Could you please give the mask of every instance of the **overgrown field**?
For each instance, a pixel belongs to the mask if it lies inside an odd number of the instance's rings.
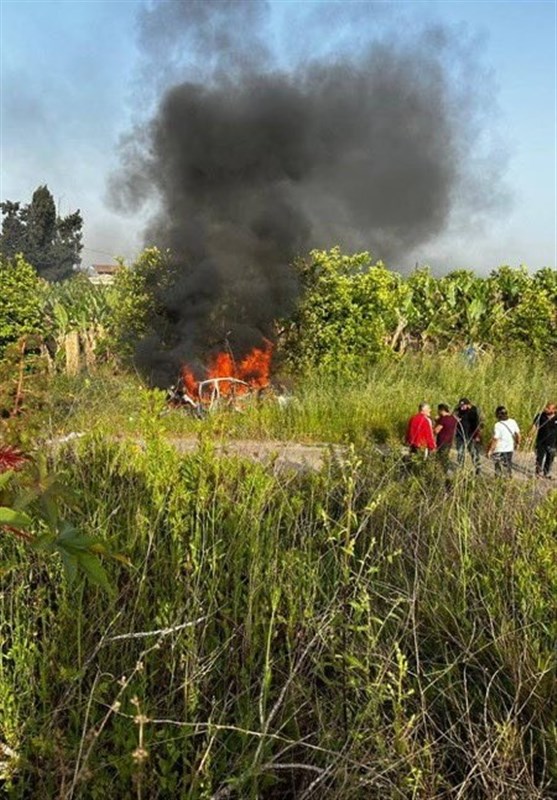
[[[355,448],[343,464],[332,463],[321,473],[273,475],[257,464],[215,458],[208,445],[184,459],[144,424],[145,449],[92,436],[57,454],[53,466],[77,495],[73,521],[130,561],[107,564],[115,590],[113,597],[86,583],[66,584],[56,563],[5,537],[0,608],[0,757],[4,796],[12,798],[167,798],[251,800],[400,800],[539,800],[554,797],[557,779],[557,492],[540,497],[532,484],[458,477],[449,492],[435,471],[407,474],[395,458],[378,460],[371,448]],[[412,371],[401,363],[398,384],[370,379],[362,393],[355,384],[345,395],[314,384],[280,430],[267,410],[262,423],[276,435],[308,435],[333,439],[383,426],[389,435],[419,399],[452,400],[465,391],[488,408],[504,400],[518,417],[529,418],[551,388],[542,368],[482,366],[472,377],[431,364]],[[147,415],[151,399],[137,403],[138,413]],[[90,409],[103,400],[93,387]]]
[[[15,425],[15,437],[30,443],[73,432],[99,432],[140,437],[150,433],[171,437],[176,436],[241,437],[304,441],[335,442],[400,441],[408,418],[422,400],[454,406],[461,396],[469,396],[481,409],[490,427],[496,405],[505,404],[525,432],[530,428],[534,415],[556,392],[557,361],[555,357],[527,359],[523,356],[498,357],[492,354],[484,354],[471,366],[461,354],[448,355],[409,355],[395,360],[387,359],[369,367],[365,373],[347,373],[337,377],[315,373],[289,375],[290,402],[281,407],[273,397],[246,404],[243,411],[212,414],[200,421],[185,413],[166,410],[164,392],[147,388],[141,380],[129,373],[114,374],[103,370],[73,378],[55,376],[39,399],[31,394],[27,410]]]

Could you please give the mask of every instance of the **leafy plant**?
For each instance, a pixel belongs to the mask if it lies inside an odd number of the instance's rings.
[[[111,348],[107,332],[111,322],[114,308],[113,291],[112,286],[101,286],[92,284],[84,274],[78,274],[67,280],[50,286],[46,299],[45,308],[46,323],[45,328],[56,343],[56,359],[63,364],[69,374],[75,374],[81,366],[92,368],[97,364],[100,355],[105,361],[110,354]]]
[[[309,262],[301,261],[298,266],[303,288],[302,298],[290,329],[286,347],[291,361],[308,366],[320,365],[334,373],[372,362],[382,355],[392,352],[391,339],[401,317],[400,308],[404,301],[405,291],[399,276],[385,267],[381,262],[373,263],[367,252],[345,257],[338,247],[328,251],[311,251]]]
[[[332,459],[321,473],[278,473],[243,459],[216,457],[209,443],[185,459],[155,434],[140,447],[93,438],[81,439],[65,457],[65,482],[73,489],[82,532],[107,531],[112,546],[125,546],[141,569],[120,574],[114,607],[84,584],[80,593],[50,592],[55,565],[50,560],[31,570],[22,547],[0,597],[5,639],[0,657],[0,734],[14,756],[4,755],[12,798],[44,796],[95,799],[104,796],[247,800],[313,796],[317,787],[323,800],[438,800],[455,795],[486,800],[498,797],[537,800],[548,797],[557,774],[556,703],[556,648],[555,493],[541,497],[528,486],[456,480],[450,492],[434,470],[407,475],[396,457],[381,459],[370,448],[352,449],[344,460]],[[25,602],[33,585],[33,602]]]
[[[15,449],[7,446],[0,448],[0,529],[22,541],[36,551],[60,556],[67,578],[72,582],[80,570],[90,581],[97,584],[110,593],[112,589],[105,571],[99,559],[99,555],[108,555],[108,551],[102,542],[80,532],[62,513],[62,508],[70,509],[75,503],[75,497],[66,485],[55,475],[49,474],[45,456],[32,462]],[[25,468],[25,472],[15,473]]]
[[[27,334],[40,333],[44,322],[42,312],[46,290],[46,284],[40,279],[32,266],[20,255],[17,255],[10,261],[0,254],[0,288],[2,299],[0,306],[0,358],[4,352],[6,347]]]
[[[109,323],[109,329],[116,351],[125,362],[131,362],[139,342],[146,336],[157,333],[163,336],[165,327],[165,318],[160,316],[160,310],[157,298],[166,291],[172,282],[173,270],[168,255],[155,248],[148,248],[142,253],[133,266],[129,267],[124,266],[117,272],[113,286],[111,305],[112,312]]]

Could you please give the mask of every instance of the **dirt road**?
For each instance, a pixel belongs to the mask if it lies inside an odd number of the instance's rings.
[[[331,455],[340,460],[346,455],[348,448],[344,445],[323,443],[303,443],[275,440],[231,439],[229,440],[213,440],[212,445],[217,455],[247,458],[272,467],[275,472],[290,470],[298,471],[311,470],[319,471]],[[536,478],[534,453],[518,451],[515,455],[513,463],[513,478],[522,481],[528,481],[544,492],[557,487],[557,477],[554,481]],[[184,437],[167,439],[181,454],[193,453],[200,447],[199,439]],[[482,475],[495,475],[493,460],[481,456]],[[73,433],[50,441],[50,445],[59,446],[85,434]],[[369,446],[378,453],[388,456],[390,449],[388,445],[373,445]],[[145,447],[145,439],[133,438],[134,442],[140,446]],[[455,454],[452,450],[452,467],[457,468]],[[401,446],[398,451],[401,458],[405,455],[406,449]],[[468,462],[465,469],[471,473],[471,466]],[[116,437],[120,442],[126,438]]]
[[[274,471],[288,469],[303,470],[307,469],[320,470],[331,453],[340,460],[347,452],[346,446],[323,443],[305,444],[285,441],[245,440],[214,441],[215,452],[224,456],[239,456],[273,466]],[[553,481],[535,478],[535,461],[533,452],[519,452],[515,454],[513,465],[513,477],[522,481],[532,481],[546,489],[557,487],[557,480]],[[175,438],[169,440],[180,453],[193,453],[198,447],[198,441],[194,439]],[[493,461],[482,456],[481,470],[483,474],[491,475],[495,474]],[[373,445],[375,450],[385,455],[390,451],[387,445]],[[452,465],[456,468],[456,458],[453,450]],[[406,451],[401,446],[400,450],[401,458]]]

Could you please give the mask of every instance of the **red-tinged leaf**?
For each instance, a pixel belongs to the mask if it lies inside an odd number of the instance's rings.
[[[29,458],[16,448],[8,445],[0,446],[0,474],[10,470],[20,470],[29,460]]]

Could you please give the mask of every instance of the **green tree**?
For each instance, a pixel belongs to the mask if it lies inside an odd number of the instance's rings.
[[[0,305],[0,355],[4,351],[7,345],[18,340],[23,335],[41,332],[43,323],[43,309],[46,285],[38,276],[34,268],[20,255],[15,256],[12,260],[4,258],[0,253],[0,290],[2,298]]]
[[[400,310],[403,305],[406,291],[400,276],[390,271],[380,262],[374,263],[367,252],[346,256],[336,247],[328,251],[312,251],[309,260],[300,262],[298,266],[304,292],[291,328],[287,345],[288,357],[295,363],[338,371],[352,369],[375,360],[380,356],[392,352],[394,335],[401,320]]]
[[[405,313],[407,321],[408,336],[415,345],[422,348],[438,333],[436,319],[442,298],[437,281],[431,273],[429,267],[419,267],[409,277],[406,282],[407,291]]]
[[[552,269],[548,267],[545,267],[538,270],[533,277],[533,284],[536,289],[540,289],[546,292],[548,296],[557,309],[557,269]]]
[[[46,186],[39,186],[33,194],[31,202],[27,208],[26,217],[26,257],[35,267],[39,273],[44,272],[52,267],[52,247],[56,232],[56,209],[53,196]]]
[[[532,277],[524,267],[516,269],[506,266],[494,270],[488,278],[483,278],[468,270],[457,270],[437,279],[428,268],[417,269],[407,279],[386,269],[381,262],[374,264],[367,253],[344,256],[337,247],[329,251],[313,251],[309,259],[298,264],[302,294],[296,314],[287,330],[286,356],[295,366],[316,365],[329,369],[355,368],[391,351],[402,352],[410,347],[421,350],[459,349],[471,344],[480,349],[486,346],[501,350],[526,347],[533,353],[549,353],[557,347],[557,271],[542,269]]]
[[[13,258],[18,253],[22,253],[27,261],[33,265],[41,276],[50,281],[59,281],[70,276],[80,261],[82,230],[83,221],[79,210],[64,217],[57,217],[53,196],[46,185],[36,188],[30,204],[23,206],[18,203],[7,201],[0,205],[3,217],[2,230],[0,237],[0,253],[9,258]]]
[[[25,238],[26,230],[23,217],[23,213],[19,202],[7,201],[0,203],[0,209],[3,217],[2,226],[2,231],[0,235],[0,253],[8,257],[12,257],[19,253],[24,251],[26,246]]]
[[[529,353],[543,353],[557,348],[557,307],[546,290],[536,288],[532,285],[521,295],[517,304],[513,307],[505,318],[501,331],[501,342],[511,343],[526,348]]]
[[[505,311],[514,308],[520,301],[521,296],[531,285],[532,279],[525,266],[515,269],[507,265],[503,265],[492,271],[488,279],[491,285],[492,297],[503,304]]]
[[[82,249],[82,232],[83,220],[79,210],[75,212],[57,220],[55,236],[52,243],[50,259],[52,264],[45,270],[44,277],[50,281],[60,281],[72,276],[81,262],[80,254]]]
[[[133,266],[122,266],[116,275],[111,296],[112,312],[109,324],[109,332],[113,340],[116,353],[126,361],[131,361],[138,344],[145,336],[155,333],[164,342],[167,322],[158,298],[171,286],[174,272],[168,255],[155,248],[148,248],[142,252]]]

